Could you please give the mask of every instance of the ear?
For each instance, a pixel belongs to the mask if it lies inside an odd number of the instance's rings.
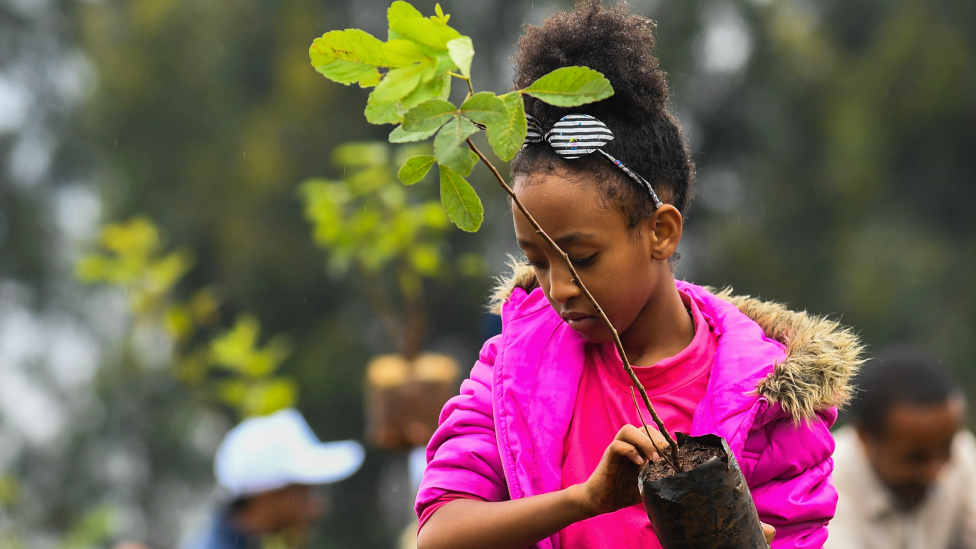
[[[654,260],[667,261],[675,252],[681,239],[683,228],[683,219],[681,213],[673,206],[669,204],[663,204],[649,220],[645,220],[651,255]]]

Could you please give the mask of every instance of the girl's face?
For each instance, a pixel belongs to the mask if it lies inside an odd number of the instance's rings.
[[[524,206],[547,233],[571,259],[578,274],[619,333],[623,335],[639,316],[645,316],[655,295],[673,279],[667,261],[676,248],[681,234],[681,215],[673,206],[665,205],[636,229],[629,229],[623,214],[603,200],[596,183],[570,181],[563,173],[522,175],[515,180],[515,192]],[[517,240],[554,310],[587,341],[597,343],[611,340],[611,334],[598,317],[595,309],[572,279],[571,274],[556,251],[541,237],[513,202],[512,207]]]

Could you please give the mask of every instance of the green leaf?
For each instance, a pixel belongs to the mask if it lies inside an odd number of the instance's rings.
[[[314,40],[309,49],[310,60],[315,69],[329,79],[347,85],[358,82],[363,88],[376,85],[381,77],[377,68],[391,66],[390,61],[382,54],[383,42],[362,30],[350,29],[343,31],[331,31]]]
[[[433,98],[445,100],[449,97],[451,82],[451,77],[447,74],[442,74],[441,76],[420,84],[416,89],[407,96],[400,100],[398,107],[399,112],[407,111],[423,102]]]
[[[505,104],[491,92],[478,92],[466,100],[460,107],[461,114],[473,121],[484,124],[489,124],[503,122],[506,118],[507,114]]]
[[[451,156],[443,160],[438,162],[448,167],[466,177],[470,175],[479,158],[475,153],[468,148],[463,146],[457,148],[455,153]]]
[[[431,57],[428,53],[429,50],[420,44],[412,40],[402,38],[390,40],[382,44],[382,50],[383,54],[389,61],[398,63],[398,66],[405,66],[420,62]]]
[[[466,139],[471,135],[479,131],[478,127],[464,117],[458,117],[444,125],[440,130],[434,140],[434,154],[439,164],[450,168],[455,171],[464,175],[469,175],[478,158],[465,144]]]
[[[396,36],[408,38],[425,45],[446,51],[448,42],[461,36],[459,32],[440,21],[424,18],[421,13],[408,3],[403,1],[395,1],[388,10],[388,16],[389,28]]]
[[[440,174],[441,198],[442,204],[450,219],[461,229],[468,232],[476,232],[483,222],[484,212],[481,200],[468,182],[458,173],[445,166],[439,166]]]
[[[436,16],[432,16],[431,18],[446,24],[449,22],[450,16],[449,14],[445,15],[439,3],[435,3],[435,10]]]
[[[403,119],[404,119],[403,126],[406,131],[413,132],[422,132],[439,128],[457,114],[457,107],[450,102],[439,99],[432,99],[422,103],[405,113]]]
[[[496,155],[504,161],[510,161],[520,150],[524,142],[527,131],[527,122],[525,116],[523,98],[519,92],[512,92],[499,97],[506,109],[506,118],[501,122],[487,125],[487,135],[489,143]]]
[[[471,38],[466,36],[462,36],[448,42],[447,47],[450,57],[464,76],[470,77],[470,70],[474,54],[473,44]]]
[[[560,68],[540,78],[521,91],[550,104],[565,107],[577,106],[605,99],[613,95],[613,90],[609,80],[605,78],[603,74],[588,68],[574,66]]]
[[[435,128],[431,130],[422,132],[409,132],[403,129],[402,125],[395,128],[388,137],[389,143],[404,143],[415,142],[425,140],[436,134],[439,128]]]
[[[420,82],[423,65],[416,64],[411,66],[392,69],[386,74],[376,87],[371,96],[378,103],[383,103],[394,102],[406,96],[416,88]]]
[[[434,163],[436,159],[428,154],[421,156],[415,156],[408,159],[398,172],[398,177],[403,184],[410,185],[417,183],[426,175]]]
[[[385,124],[396,124],[402,121],[398,113],[398,108],[397,104],[393,102],[387,103],[375,103],[368,101],[364,113],[368,122],[372,124],[380,125]],[[372,99],[372,93],[369,98]]]

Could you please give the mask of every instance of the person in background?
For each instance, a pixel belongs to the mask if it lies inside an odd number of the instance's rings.
[[[220,503],[207,528],[184,544],[184,549],[229,549],[258,547],[263,536],[285,534],[298,545],[304,540],[310,526],[324,515],[324,506],[316,494],[314,487],[344,479],[358,470],[364,459],[364,448],[356,441],[321,443],[297,410],[286,409],[267,416],[247,419],[230,431],[219,446],[214,465],[220,495]]]
[[[952,374],[933,356],[915,349],[899,348],[887,351],[865,365],[859,375],[859,394],[851,409],[853,421],[835,434],[834,481],[839,497],[836,515],[830,526],[826,549],[976,549],[976,440],[970,431],[963,429],[966,412],[965,398]]]

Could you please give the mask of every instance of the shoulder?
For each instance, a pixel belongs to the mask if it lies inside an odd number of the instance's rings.
[[[852,380],[863,360],[863,347],[855,332],[831,319],[801,311],[794,311],[779,303],[733,294],[731,289],[716,291],[684,282],[678,282],[679,288],[692,293],[702,310],[716,325],[718,338],[733,339],[735,344],[726,357],[733,363],[738,378],[756,378],[754,388],[757,395],[778,406],[796,422],[815,421],[820,413],[843,406],[853,396]]]
[[[727,376],[728,380],[717,379],[720,390],[741,389],[746,391],[733,391],[744,405],[761,397],[780,408],[798,424],[803,421],[816,421],[823,413],[844,406],[852,395],[852,380],[863,360],[863,346],[852,330],[829,318],[802,311],[794,311],[779,303],[735,294],[729,289],[719,291],[677,280],[678,288],[692,295],[719,339],[719,348],[713,368],[713,376]],[[534,338],[549,335],[559,327],[560,319],[550,307],[530,267],[513,259],[511,274],[500,278],[489,306],[502,317],[506,345],[513,334],[523,343]]]
[[[951,458],[954,467],[962,470],[970,483],[976,483],[976,438],[971,431],[967,429],[963,429],[954,437]]]

